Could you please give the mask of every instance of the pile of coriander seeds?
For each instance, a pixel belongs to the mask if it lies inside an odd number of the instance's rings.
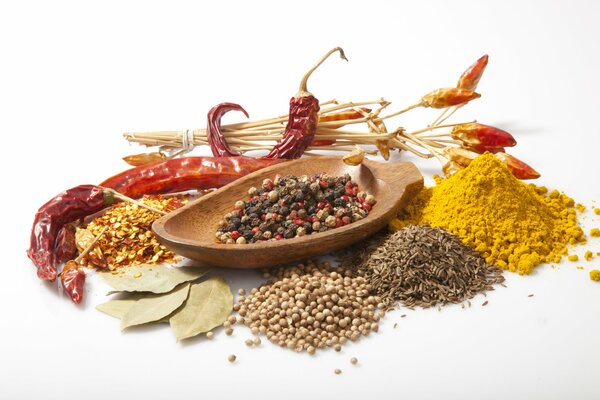
[[[239,313],[242,323],[251,329],[254,334],[263,333],[272,343],[300,352],[305,351],[313,355],[317,349],[333,347],[338,351],[347,340],[354,341],[379,330],[379,320],[384,315],[382,311],[378,311],[379,298],[370,294],[372,288],[363,277],[354,275],[352,271],[337,267],[333,267],[327,262],[309,261],[294,267],[284,267],[269,271],[272,279],[258,288],[253,289],[248,296],[240,296],[233,309]]]

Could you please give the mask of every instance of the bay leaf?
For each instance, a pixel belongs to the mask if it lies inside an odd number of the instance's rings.
[[[220,325],[224,322],[231,313],[233,306],[233,296],[230,288],[226,281],[221,277],[213,277],[205,281],[191,285],[190,292],[188,298],[184,306],[171,317],[170,322],[171,327],[178,341],[195,336],[201,333],[207,332]]]
[[[141,264],[143,265],[130,266],[122,268],[118,274],[114,274],[110,271],[99,272],[99,275],[111,286],[118,291],[133,292],[141,292],[164,293],[168,292],[181,283],[192,281],[204,275],[211,268],[205,267],[173,267],[166,264]]]
[[[137,301],[129,309],[121,319],[121,331],[129,327],[157,321],[169,315],[186,301],[190,288],[190,283],[183,283],[171,292],[164,294],[148,294]]]
[[[145,294],[139,293],[134,293],[124,298],[116,299],[97,305],[96,309],[111,316],[121,319],[138,300],[145,296]]]

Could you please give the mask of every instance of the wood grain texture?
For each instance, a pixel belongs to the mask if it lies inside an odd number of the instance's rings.
[[[259,268],[285,264],[334,251],[364,240],[384,227],[410,199],[423,188],[423,178],[414,164],[406,162],[390,163],[380,163],[368,160],[358,166],[349,166],[343,163],[340,157],[323,156],[304,158],[265,168],[239,179],[155,221],[152,228],[161,243],[180,255],[217,266],[232,268]],[[248,198],[247,191],[250,186],[260,186],[263,180],[267,178],[273,179],[276,174],[287,175],[308,175],[325,172],[332,176],[338,176],[349,173],[362,189],[376,196],[377,203],[366,218],[342,227],[319,233],[296,238],[241,245],[228,245],[215,242],[215,233],[220,219],[233,208],[235,201]]]

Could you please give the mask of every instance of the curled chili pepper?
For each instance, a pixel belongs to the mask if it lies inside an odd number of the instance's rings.
[[[277,158],[292,159],[301,157],[304,152],[313,142],[319,118],[318,113],[319,109],[319,102],[307,89],[307,81],[310,76],[329,56],[335,52],[339,52],[342,59],[347,60],[342,48],[338,47],[331,50],[312,68],[305,74],[300,84],[299,91],[290,101],[289,117],[283,137],[264,158]]]
[[[488,55],[486,54],[480,58],[467,69],[463,73],[459,79],[457,84],[457,88],[469,90],[474,91],[478,84],[488,63]]]
[[[185,157],[166,160],[129,169],[110,178],[101,183],[102,187],[113,189],[126,196],[137,198],[145,194],[160,194],[196,190],[218,188],[252,172],[286,160],[268,159],[261,159],[242,156],[238,157]]]
[[[249,117],[248,113],[240,105],[233,103],[221,103],[212,108],[208,113],[207,124],[207,140],[212,152],[215,157],[229,157],[240,156],[240,153],[232,150],[226,142],[220,126],[222,116],[226,113],[234,110],[243,112],[247,118]]]
[[[470,90],[458,88],[443,88],[432,91],[421,98],[420,106],[429,107],[437,109],[460,105],[468,102],[481,96],[480,94]]]
[[[490,126],[478,123],[467,123],[465,124],[460,124],[453,127],[451,134],[453,138],[461,141],[467,146],[473,148],[477,148],[486,150],[496,148],[516,146],[516,141],[511,134],[503,130]]]
[[[38,268],[37,272],[38,278],[53,281],[57,278],[57,261],[56,241],[59,231],[67,224],[99,211],[114,201],[113,196],[101,187],[93,185],[81,185],[62,192],[43,205],[36,213],[32,229],[29,248],[27,252],[28,256]]]

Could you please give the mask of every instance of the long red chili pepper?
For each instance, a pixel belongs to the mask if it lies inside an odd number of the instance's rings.
[[[215,157],[229,157],[240,156],[240,153],[232,150],[226,142],[220,126],[222,116],[226,113],[234,110],[243,112],[247,118],[249,117],[248,113],[240,105],[233,103],[226,103],[228,102],[218,104],[209,111],[207,121],[207,140],[212,152]]]
[[[167,160],[132,168],[109,178],[100,184],[103,187],[113,189],[124,195],[135,198],[140,197],[145,194],[156,194],[178,192],[196,189],[201,190],[221,187],[243,176],[260,169],[286,160],[270,159],[261,159],[242,156],[238,157],[186,157]]]
[[[47,280],[54,281],[57,275],[57,264],[56,241],[59,231],[67,224],[99,211],[113,202],[113,198],[101,187],[93,185],[81,185],[62,192],[50,200],[39,209],[35,216],[30,239],[30,247],[27,252],[28,256],[38,268],[37,274],[39,278]]]
[[[307,81],[310,76],[329,56],[335,52],[339,52],[342,59],[347,60],[342,48],[338,47],[331,50],[312,68],[305,74],[300,84],[299,91],[290,101],[289,117],[283,137],[264,158],[279,158],[292,159],[301,157],[305,150],[310,146],[313,141],[318,122],[319,102],[307,89]]]

